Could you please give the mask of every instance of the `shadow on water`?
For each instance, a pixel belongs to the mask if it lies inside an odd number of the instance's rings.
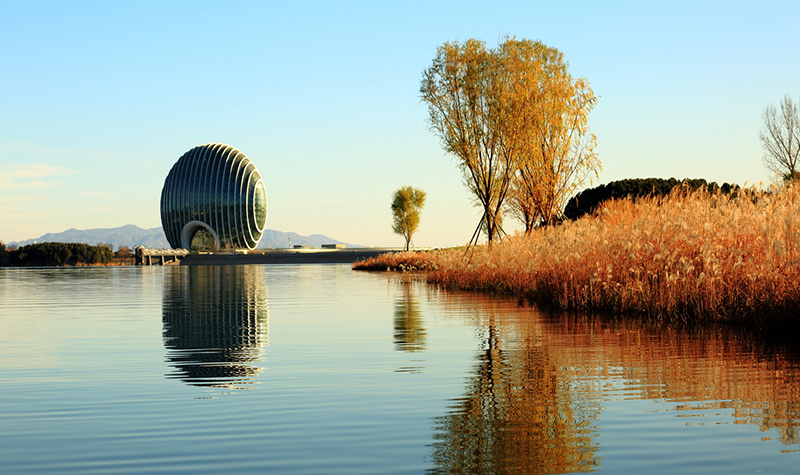
[[[727,328],[681,329],[647,326],[634,321],[611,322],[601,318],[550,315],[495,298],[433,290],[436,301],[455,308],[478,328],[481,344],[462,396],[451,400],[446,414],[433,420],[433,473],[559,473],[595,471],[602,463],[597,440],[602,428],[599,421],[608,401],[649,400],[666,402],[666,412],[703,426],[702,414],[725,418],[721,424],[753,424],[763,432],[774,432],[783,445],[800,445],[800,360],[795,352],[766,346],[753,337]],[[643,434],[659,428],[642,428]]]
[[[189,266],[177,267],[166,273],[162,308],[164,345],[167,351],[167,361],[175,369],[165,377],[180,379],[191,385],[237,389],[252,388],[256,377],[262,370],[257,363],[264,359],[264,348],[267,344],[268,326],[267,288],[263,271],[256,266]]]

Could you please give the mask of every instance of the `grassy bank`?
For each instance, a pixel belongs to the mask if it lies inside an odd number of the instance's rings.
[[[676,191],[666,198],[612,201],[594,215],[559,226],[536,231],[529,236],[512,236],[490,247],[479,247],[467,252],[454,250],[396,254],[367,261],[359,268],[425,270],[430,282],[447,288],[509,294],[537,304],[572,310],[598,310],[639,314],[673,320],[698,321],[739,321],[758,326],[796,323],[800,316],[800,187],[780,189],[772,194],[742,194],[733,197],[702,191],[691,193]]]

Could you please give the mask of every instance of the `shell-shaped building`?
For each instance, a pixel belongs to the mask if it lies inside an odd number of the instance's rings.
[[[161,217],[163,229],[171,248],[197,248],[199,243],[205,242],[204,248],[217,249],[231,248],[238,249],[255,249],[262,236],[266,224],[267,208],[266,194],[262,177],[251,160],[244,154],[235,148],[224,144],[212,143],[197,146],[187,152],[174,164],[165,181],[161,197]]]

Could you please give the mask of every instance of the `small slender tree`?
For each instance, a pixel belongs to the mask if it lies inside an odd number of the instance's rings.
[[[419,225],[421,209],[424,205],[426,194],[424,191],[408,186],[400,188],[394,192],[391,206],[393,217],[393,223],[392,228],[394,232],[403,236],[406,242],[405,249],[408,250],[412,236],[416,231]]]
[[[800,118],[798,107],[787,94],[781,102],[779,112],[772,104],[768,105],[763,114],[764,125],[759,135],[765,151],[763,160],[766,167],[771,170],[782,175],[785,181],[795,180],[800,177]]]

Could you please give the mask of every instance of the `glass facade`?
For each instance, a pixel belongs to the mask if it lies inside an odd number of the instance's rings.
[[[197,146],[187,152],[174,164],[165,181],[161,197],[161,215],[162,225],[171,248],[190,248],[193,238],[200,231],[219,248],[255,249],[262,236],[266,224],[267,208],[266,194],[262,178],[252,161],[237,149],[227,145],[214,143]]]

